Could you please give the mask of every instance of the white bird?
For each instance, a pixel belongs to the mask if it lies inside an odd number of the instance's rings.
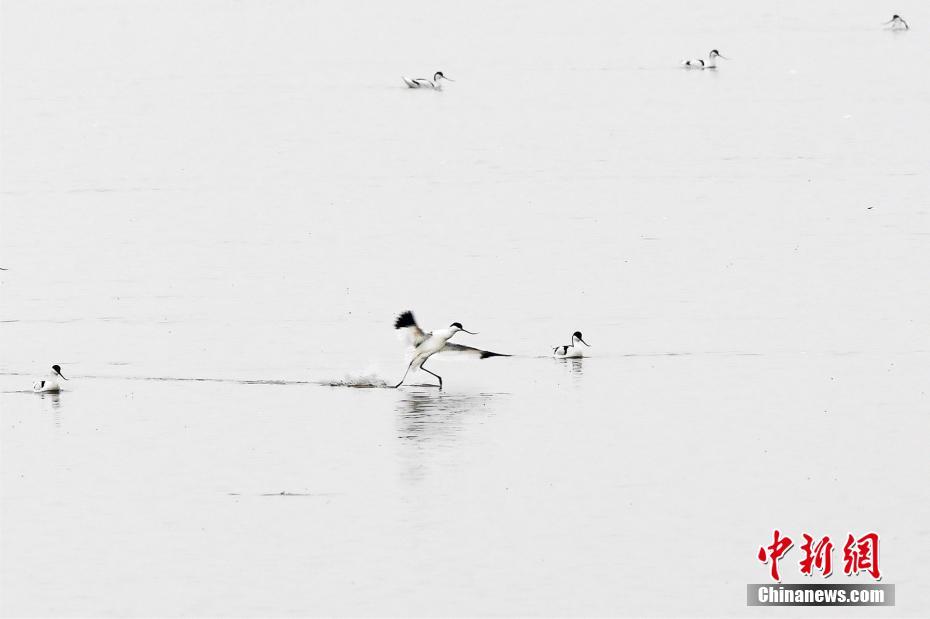
[[[58,382],[59,377],[65,380],[69,380],[62,375],[60,366],[56,364],[52,366],[52,372],[44,379],[37,380],[33,386],[33,391],[38,392],[56,392],[60,391],[60,386]]]
[[[402,379],[394,388],[400,387],[411,369],[421,369],[434,376],[439,380],[439,389],[442,389],[442,377],[424,367],[424,363],[433,355],[440,352],[452,352],[465,353],[482,359],[499,356],[511,356],[505,354],[497,353],[460,345],[449,343],[450,339],[457,333],[461,331],[471,334],[475,334],[464,329],[461,323],[454,322],[448,328],[440,329],[430,332],[424,332],[417,324],[411,311],[405,311],[396,318],[394,328],[402,331],[409,345],[413,347],[412,358]]]
[[[586,346],[591,347],[583,339],[581,331],[577,331],[572,334],[572,345],[564,345],[553,348],[553,355],[558,358],[579,358],[584,356],[582,348],[577,344],[581,343]]]
[[[716,59],[718,58],[728,59],[721,55],[718,50],[714,49],[709,52],[709,60],[706,64],[703,59],[695,59],[687,60],[682,62],[682,67],[689,69],[716,69]]]
[[[905,20],[899,15],[895,14],[890,21],[884,23],[883,25],[890,25],[892,30],[902,28],[902,27],[907,30],[909,26]]]
[[[409,88],[425,88],[437,90],[441,90],[442,88],[441,80],[454,81],[444,76],[444,75],[441,71],[435,73],[432,80],[425,78],[410,78],[403,76],[402,79]]]

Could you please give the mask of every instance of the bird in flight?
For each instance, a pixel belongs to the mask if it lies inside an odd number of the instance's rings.
[[[403,377],[394,387],[399,388],[403,383],[411,369],[421,369],[434,376],[439,380],[438,388],[442,389],[443,381],[442,377],[424,367],[425,362],[434,354],[442,352],[452,352],[461,353],[481,359],[493,357],[503,357],[508,355],[451,343],[448,341],[459,332],[464,332],[470,334],[477,334],[464,329],[461,323],[455,321],[447,328],[439,329],[429,332],[424,332],[418,325],[412,312],[408,310],[399,315],[395,321],[394,328],[402,332],[408,344],[413,349],[411,360]]]

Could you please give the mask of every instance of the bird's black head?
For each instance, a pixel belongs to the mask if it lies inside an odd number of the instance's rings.
[[[577,331],[573,333],[573,340],[572,344],[574,347],[574,345],[576,339],[582,343],[586,346],[590,346],[588,343],[583,340],[583,337],[581,331]]]
[[[713,55],[720,55],[719,51],[715,49],[713,50],[711,50],[710,54]]]
[[[895,19],[900,19],[900,16],[898,14],[894,14],[896,15],[893,15],[892,19],[894,20]]]
[[[469,334],[476,335],[477,333],[469,331],[464,328],[461,323],[455,322],[450,325],[450,329],[454,329],[453,334],[461,331]]]
[[[60,374],[61,370],[60,366],[56,364],[57,365],[53,365],[52,368],[55,373]]]

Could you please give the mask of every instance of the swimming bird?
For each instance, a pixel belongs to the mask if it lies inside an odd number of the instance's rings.
[[[441,90],[442,88],[441,80],[454,81],[444,76],[444,74],[440,71],[435,73],[432,80],[425,78],[414,78],[402,77],[403,80],[409,88],[425,88],[437,90]]]
[[[586,346],[591,347],[583,339],[581,331],[577,331],[572,334],[572,345],[564,345],[553,348],[553,356],[560,358],[579,358],[584,356],[583,351],[577,343],[581,343]]]
[[[60,386],[57,379],[60,378],[67,380],[61,373],[61,369],[58,364],[52,366],[52,372],[45,379],[37,380],[33,386],[33,391],[38,392],[56,392],[60,391]]]
[[[905,20],[899,15],[895,14],[890,21],[884,23],[883,25],[891,25],[891,29],[898,29],[902,27],[905,29],[909,29],[909,26]]]
[[[442,377],[424,367],[424,363],[433,355],[440,352],[452,352],[465,353],[481,359],[499,356],[511,356],[503,354],[450,343],[448,342],[456,333],[461,332],[477,334],[464,329],[461,323],[453,322],[448,328],[440,329],[430,332],[425,332],[418,326],[412,312],[408,310],[399,315],[394,322],[395,329],[402,330],[408,344],[413,347],[412,358],[402,379],[394,387],[399,389],[411,369],[421,369],[434,376],[439,380],[439,387],[441,391],[443,382]]]
[[[721,55],[718,50],[714,49],[709,52],[709,60],[706,64],[703,59],[693,59],[684,61],[681,63],[684,68],[691,69],[716,69],[716,59],[718,58],[728,59]]]

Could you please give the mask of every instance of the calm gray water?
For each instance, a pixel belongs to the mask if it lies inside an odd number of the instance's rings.
[[[884,582],[898,585],[896,615],[921,615],[930,607],[927,368],[930,361],[930,81],[930,12],[924,3],[804,2],[477,3],[466,7],[433,3],[4,1],[2,8],[2,227],[0,231],[0,462],[2,466],[1,611],[6,615],[760,615],[772,612],[745,607],[745,584],[768,578],[754,554],[776,528],[843,538],[849,532],[881,532]],[[321,381],[398,381],[405,363],[391,320],[407,308],[429,329],[459,321],[479,334],[456,341],[518,356],[480,361],[432,360],[448,388],[360,389],[321,386]],[[575,362],[543,358],[575,330],[583,330],[592,357]],[[58,396],[22,392],[54,362],[72,379]],[[455,80],[442,92],[407,90],[399,78],[438,70]],[[728,57],[716,72],[682,71],[677,62],[715,47]],[[894,11],[906,16],[913,30],[895,34],[880,26]],[[782,562],[786,582],[800,581],[795,553]]]

